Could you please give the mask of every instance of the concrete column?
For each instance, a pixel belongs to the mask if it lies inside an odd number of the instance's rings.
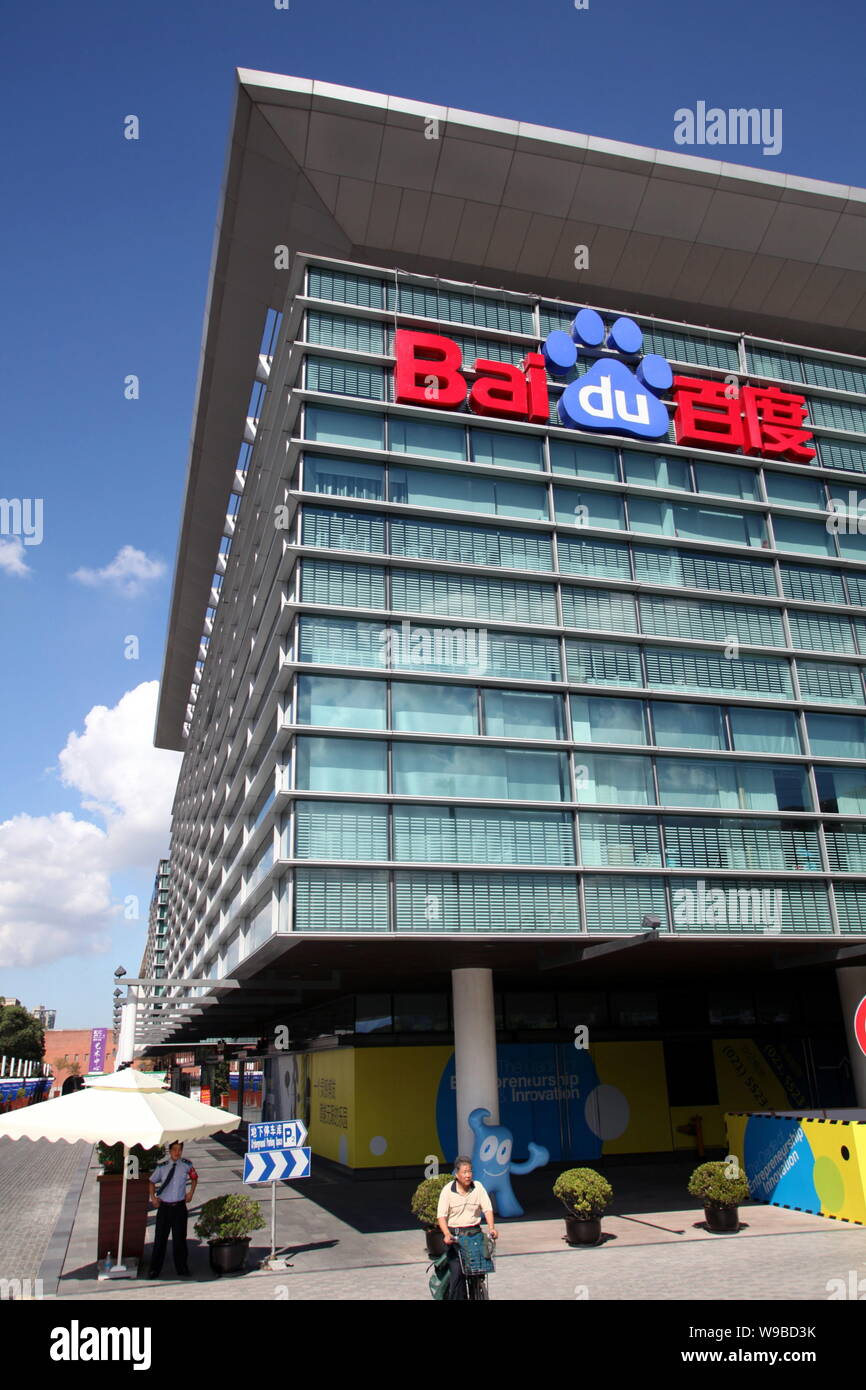
[[[854,1030],[854,1018],[858,1005],[866,996],[866,966],[846,966],[835,969],[847,1042],[857,1106],[866,1108],[866,1056],[857,1041]]]
[[[131,985],[128,989],[126,999],[122,1001],[121,1010],[121,1019],[115,1061],[115,1071],[119,1068],[122,1063],[133,1061],[134,1055],[136,1016],[136,1004],[137,990]]]
[[[499,1102],[494,1003],[492,971],[488,968],[460,968],[452,971],[453,1008],[455,1046],[456,1094],[458,1149],[460,1153],[472,1154],[473,1136],[468,1124],[468,1116],[473,1109],[483,1107],[489,1111],[491,1121],[499,1123]],[[445,1155],[449,1160],[457,1155]]]

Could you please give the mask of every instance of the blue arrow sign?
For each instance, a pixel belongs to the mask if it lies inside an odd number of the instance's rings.
[[[298,1146],[279,1151],[247,1152],[244,1159],[243,1183],[250,1184],[292,1180],[310,1176],[311,1164],[311,1150],[307,1147]]]
[[[250,1152],[281,1150],[304,1147],[309,1132],[301,1119],[294,1119],[289,1121],[250,1124],[248,1128],[248,1148]]]

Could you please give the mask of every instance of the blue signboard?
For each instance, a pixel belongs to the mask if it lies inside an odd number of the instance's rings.
[[[310,1176],[311,1158],[311,1150],[307,1147],[294,1147],[284,1150],[271,1150],[245,1154],[243,1178],[243,1183],[259,1183],[291,1180]]]
[[[305,1144],[308,1132],[306,1127],[300,1119],[265,1123],[251,1123],[248,1128],[248,1151],[252,1153],[275,1150],[283,1150],[299,1148]]]

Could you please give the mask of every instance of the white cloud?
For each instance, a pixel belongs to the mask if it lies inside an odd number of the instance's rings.
[[[67,812],[38,817],[20,815],[0,824],[0,967],[44,964],[64,956],[100,953],[108,948],[109,930],[120,910],[112,899],[111,874],[138,869],[153,870],[168,844],[171,805],[182,755],[151,746],[159,682],[151,681],[126,693],[114,707],[95,706],[85,718],[83,733],[72,732],[59,756],[61,781],[81,794],[83,810],[100,817],[103,827]]]
[[[106,823],[110,861],[113,868],[154,867],[166,847],[171,806],[181,760],[180,753],[152,747],[159,682],[152,680],[126,693],[115,707],[95,706],[85,718],[83,734],[71,733],[59,757],[62,781],[82,794],[82,808],[99,815]]]
[[[31,573],[30,567],[25,563],[25,552],[23,543],[20,537],[0,537],[0,571],[20,578]]]
[[[110,885],[105,862],[106,834],[97,827],[66,812],[42,817],[19,815],[0,824],[0,964],[7,967],[40,965],[69,954],[91,954],[108,948],[108,929],[112,920]]]
[[[158,579],[165,573],[166,565],[162,560],[149,558],[143,551],[129,545],[122,547],[110,563],[101,569],[78,568],[71,577],[90,587],[113,587],[127,597],[138,596],[149,583]]]

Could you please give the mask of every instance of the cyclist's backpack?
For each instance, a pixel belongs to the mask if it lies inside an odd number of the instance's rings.
[[[449,1298],[451,1281],[448,1255],[446,1251],[434,1260],[429,1268],[433,1270],[429,1279],[429,1286],[432,1297],[439,1302]]]

